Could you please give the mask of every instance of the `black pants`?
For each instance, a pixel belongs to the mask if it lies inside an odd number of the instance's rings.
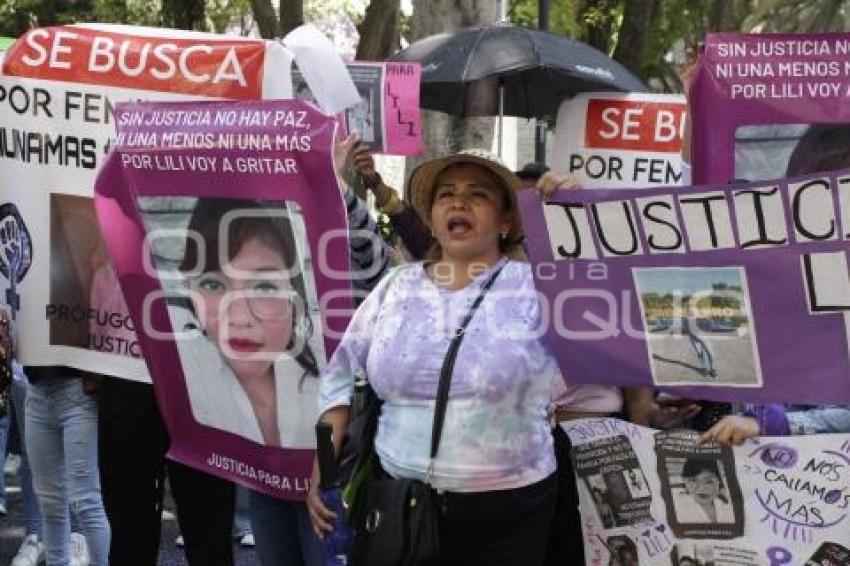
[[[443,510],[440,517],[441,566],[541,566],[544,562],[548,537],[554,511],[557,479],[554,474],[540,482],[518,489],[477,493],[451,493],[443,496]]]
[[[99,421],[99,464],[104,502],[112,533],[109,563],[116,566],[156,566],[159,549],[164,475],[167,468],[171,488],[177,508],[178,521],[184,540],[188,563],[193,566],[230,566],[234,563],[231,536],[234,502],[234,487],[232,483],[165,459],[170,439],[158,409],[152,386],[115,378],[105,377],[101,386]]]
[[[577,485],[570,456],[571,444],[569,438],[560,426],[553,428],[554,446],[557,463],[557,503],[548,544],[546,564],[550,566],[581,565],[585,564],[583,540]]]

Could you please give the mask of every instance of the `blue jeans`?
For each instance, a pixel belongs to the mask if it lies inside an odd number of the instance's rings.
[[[101,496],[98,466],[97,435],[97,409],[96,398],[84,392],[82,379],[75,377],[40,380],[30,385],[26,397],[25,442],[33,477],[35,491],[38,498],[43,518],[43,530],[48,566],[68,566],[71,528],[68,507],[78,517],[89,548],[92,566],[108,566],[110,531]]]
[[[40,541],[43,537],[42,532],[42,518],[33,486],[29,460],[26,454],[25,425],[25,418],[26,412],[25,403],[28,385],[25,377],[21,378],[16,377],[12,384],[12,399],[15,409],[15,415],[20,436],[22,441],[21,462],[18,473],[24,507],[25,531],[26,535],[36,534]]]
[[[283,501],[251,490],[250,511],[251,526],[255,539],[255,552],[262,566],[323,566],[323,550],[321,541],[313,532],[306,505],[302,502]]]
[[[10,422],[8,412],[0,418],[0,464],[5,464],[6,451]],[[5,482],[5,475],[2,470],[3,466],[0,465],[0,503],[4,506],[6,505]]]
[[[235,489],[235,500],[234,517],[232,531],[233,539],[240,539],[244,536],[252,533],[250,521],[250,495],[248,489],[242,486],[237,485]]]

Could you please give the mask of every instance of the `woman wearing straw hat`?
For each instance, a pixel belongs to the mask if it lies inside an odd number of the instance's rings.
[[[364,371],[383,404],[374,446],[382,468],[389,476],[425,480],[443,495],[444,506],[440,516],[441,564],[542,565],[556,500],[555,460],[548,412],[553,401],[569,394],[555,361],[540,339],[541,310],[534,286],[530,265],[516,258],[522,258],[522,231],[515,194],[522,182],[490,154],[474,150],[424,162],[412,173],[409,190],[412,205],[432,231],[436,241],[427,261],[402,266],[397,273],[384,279],[358,310],[324,374],[320,388],[321,419],[332,424],[337,447],[347,424],[354,374]],[[479,295],[484,297],[465,330],[453,369],[439,450],[432,459],[429,452],[440,370],[457,327]],[[328,532],[334,515],[322,503],[314,489],[307,498],[312,522],[318,533]]]

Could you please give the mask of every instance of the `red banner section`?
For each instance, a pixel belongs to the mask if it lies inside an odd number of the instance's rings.
[[[31,30],[7,52],[3,67],[4,75],[51,80],[234,99],[252,99],[261,97],[265,48],[263,42],[246,40],[230,41],[203,38],[177,39],[170,37],[150,37],[122,34],[75,26],[60,26]]]
[[[622,100],[589,100],[587,108],[585,139],[585,145],[590,148],[625,150],[638,150],[656,152],[674,152],[679,150],[681,143],[682,126],[687,108],[686,104],[645,102]]]

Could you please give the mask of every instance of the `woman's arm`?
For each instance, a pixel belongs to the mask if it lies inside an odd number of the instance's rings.
[[[830,433],[845,433],[850,432],[850,406],[826,406],[800,410],[788,410],[786,414],[790,430],[790,434],[795,435]]]

